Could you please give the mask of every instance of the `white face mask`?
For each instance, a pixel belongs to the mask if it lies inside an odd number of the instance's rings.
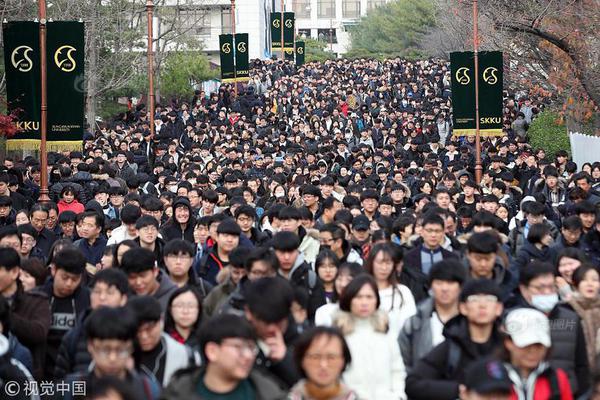
[[[541,311],[546,313],[551,311],[555,307],[559,300],[558,293],[552,293],[554,294],[532,295],[531,304],[536,308]]]
[[[276,198],[281,198],[285,196],[285,193],[281,192],[276,192],[275,195]]]
[[[172,185],[174,186],[170,186],[169,185],[168,190],[173,193],[177,193],[177,186],[176,186]]]

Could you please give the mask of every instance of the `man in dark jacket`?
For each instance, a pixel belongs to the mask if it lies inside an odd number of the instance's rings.
[[[173,239],[183,239],[191,243],[194,243],[194,229],[196,224],[196,220],[193,216],[193,211],[188,199],[184,197],[178,197],[173,203],[172,207],[173,211],[173,216],[169,222],[162,228],[161,232],[164,240],[167,242]]]
[[[279,277],[273,278],[263,278],[252,282],[246,287],[245,294],[246,304],[244,310],[246,318],[254,328],[257,336],[259,349],[255,363],[257,367],[277,380],[281,387],[289,389],[301,378],[292,357],[292,346],[296,337],[296,328],[291,317],[291,307],[294,296],[292,287],[283,279]],[[264,300],[268,298],[268,303]]]
[[[64,248],[54,257],[51,272],[52,276],[41,289],[50,297],[50,308],[52,315],[52,323],[48,332],[46,352],[46,361],[44,367],[45,378],[53,377],[55,362],[62,339],[67,332],[74,327],[78,318],[90,307],[89,289],[82,284],[82,278],[85,271],[86,263],[85,257],[78,249],[70,248]]]
[[[164,248],[164,263],[170,279],[179,287],[187,286],[195,287],[202,296],[202,299],[206,297],[213,287],[209,282],[199,277],[191,267],[194,259],[194,249],[192,244],[182,239],[173,239],[166,244]]]
[[[583,249],[583,244],[580,240],[582,233],[582,224],[581,219],[577,216],[573,215],[563,219],[561,226],[561,233],[553,245],[549,249],[550,256],[549,263],[555,264],[557,260],[559,253],[567,248]]]
[[[308,295],[308,306],[307,310],[309,319],[314,320],[315,313],[318,307],[326,303],[325,292],[322,284],[316,275],[316,273],[304,259],[303,254],[299,251],[300,243],[300,239],[295,233],[283,231],[275,234],[272,241],[276,256],[279,262],[280,266],[278,274],[290,282],[293,287],[306,291]]]
[[[423,219],[422,235],[423,241],[422,245],[418,246],[407,252],[404,258],[404,267],[402,271],[400,279],[402,283],[410,288],[415,298],[415,301],[418,302],[428,297],[428,274],[433,264],[440,261],[451,258],[458,258],[454,253],[444,249],[442,245],[445,238],[445,224],[443,218],[436,214],[429,214]]]
[[[252,398],[258,400],[282,400],[286,398],[285,392],[279,388],[275,381],[259,369],[253,367],[255,363],[256,355],[259,349],[256,343],[256,336],[251,325],[241,317],[225,314],[212,319],[204,326],[200,348],[206,364],[201,367],[195,367],[179,371],[173,377],[170,383],[162,394],[162,398],[173,400],[184,400],[198,397],[205,398],[211,398],[214,393],[228,393],[231,398]]]
[[[5,276],[0,287],[0,294],[9,301],[11,312],[11,331],[23,345],[30,349],[33,359],[33,374],[37,379],[41,379],[43,375],[43,367],[45,359],[45,348],[46,340],[51,321],[50,308],[47,295],[36,289],[25,293],[19,278],[20,259],[18,254],[13,248],[0,248],[0,269],[4,269],[3,275]]]
[[[84,312],[78,320],[74,328],[69,331],[63,338],[59,348],[54,371],[54,379],[62,379],[67,375],[75,372],[80,373],[86,372],[92,359],[87,347],[87,336],[85,332],[85,323],[92,311],[102,307],[123,307],[127,302],[129,288],[127,277],[121,270],[114,268],[110,268],[99,271],[94,277],[90,285],[91,294],[90,297],[91,309]]]
[[[502,339],[498,329],[497,320],[501,316],[503,308],[500,298],[501,293],[497,284],[490,280],[483,279],[467,282],[461,290],[459,308],[460,314],[446,323],[443,332],[446,340],[436,347],[419,361],[408,375],[406,382],[406,393],[409,399],[423,399],[452,400],[459,397],[459,385],[465,382],[464,370],[471,362],[491,354],[502,346]]]
[[[132,360],[137,327],[137,320],[132,310],[126,307],[120,308],[101,307],[91,313],[85,327],[85,334],[87,338],[87,346],[92,359],[89,370],[68,375],[64,381],[69,385],[78,381],[83,388],[96,388],[96,382],[104,377],[109,376],[122,382],[132,393],[132,398],[143,400],[157,400],[159,395],[160,387],[156,379],[150,372],[146,373],[134,368]],[[87,398],[85,390],[70,390],[62,394],[63,398],[67,400],[75,398],[80,399]]]
[[[177,290],[177,286],[171,281],[167,274],[158,268],[154,254],[149,249],[139,248],[134,248],[127,251],[123,256],[121,264],[122,269],[127,275],[129,284],[134,293],[139,296],[152,296],[158,300],[162,308],[163,313],[166,312],[168,301],[172,293]]]
[[[241,230],[237,223],[232,218],[228,218],[219,223],[217,230],[217,234],[215,238],[216,243],[205,256],[201,259],[198,275],[213,285],[217,285],[217,276],[222,269],[229,265],[229,256],[234,249],[239,245],[240,240]]]
[[[35,247],[40,249],[44,254],[48,255],[52,244],[57,240],[57,236],[45,227],[48,221],[49,213],[47,209],[40,204],[37,203],[33,205],[30,211],[30,215],[31,225],[35,228],[38,233],[38,236]]]
[[[461,288],[466,278],[466,274],[463,266],[458,260],[450,259],[435,263],[430,271],[429,280],[432,293],[432,297],[425,300],[418,305],[416,314],[407,320],[403,327],[398,339],[404,363],[408,373],[417,362],[444,340],[443,333],[444,324],[454,317],[459,314],[458,305]]]
[[[246,236],[251,241],[254,246],[263,246],[269,239],[268,235],[258,230],[254,225],[257,217],[255,209],[249,205],[242,205],[235,210],[235,219],[242,231],[242,234]]]
[[[555,282],[554,267],[550,264],[542,262],[532,262],[522,269],[519,279],[519,290],[513,297],[506,302],[507,309],[526,307],[533,307],[546,314],[550,322],[552,347],[552,352],[548,355],[548,360],[553,367],[563,369],[568,375],[574,398],[577,398],[587,392],[590,386],[590,378],[585,339],[580,318],[574,310],[567,304],[559,304],[558,290]]]
[[[506,300],[518,285],[517,278],[501,263],[497,254],[499,249],[499,237],[488,231],[487,231],[472,234],[468,240],[466,254],[467,280],[474,279],[490,279],[497,283],[501,290],[502,294],[501,301]]]

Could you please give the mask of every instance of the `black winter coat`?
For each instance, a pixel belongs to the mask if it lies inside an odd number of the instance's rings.
[[[85,322],[92,310],[88,310],[82,314],[74,327],[65,334],[59,347],[54,370],[54,379],[63,379],[68,375],[74,373],[84,373],[87,371],[92,359],[87,349],[87,337],[85,333]]]
[[[468,328],[468,321],[464,316],[460,315],[448,321],[445,325],[443,333],[447,340],[437,346],[417,363],[407,377],[406,384],[406,393],[409,399],[416,400],[420,399],[427,400],[433,399],[440,400],[453,400],[459,397],[459,384],[463,384],[465,379],[464,370],[470,363],[482,357],[490,355],[502,345],[501,335],[496,327],[493,329],[491,338],[485,348],[471,341]]]

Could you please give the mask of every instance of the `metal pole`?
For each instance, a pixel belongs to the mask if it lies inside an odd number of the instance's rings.
[[[40,153],[41,171],[40,194],[38,200],[41,203],[46,203],[50,201],[48,194],[48,167],[46,146],[47,136],[47,66],[46,31],[47,27],[46,12],[46,0],[39,0],[39,19],[40,23],[39,28],[40,55],[41,85],[41,132]]]
[[[473,5],[473,40],[474,52],[475,98],[475,107],[476,129],[476,144],[475,142],[476,152],[475,177],[478,184],[481,182],[482,174],[481,149],[480,124],[479,109],[479,76],[478,53],[478,0],[474,0]]]
[[[281,57],[283,62],[285,60],[284,43],[284,23],[285,25],[284,16],[284,9],[285,5],[284,4],[285,0],[281,0]]]
[[[330,51],[333,52],[333,22],[331,18],[330,21],[329,37]]]
[[[237,43],[235,40],[236,28],[235,23],[236,25],[235,12],[235,0],[231,0],[231,29],[233,37],[234,47],[234,55],[236,54],[237,50]],[[237,72],[237,64],[234,68],[234,91],[236,98],[238,95]]]
[[[146,6],[148,30],[147,49],[147,63],[148,61],[147,71],[149,84],[148,89],[149,112],[148,113],[151,137],[153,141],[155,134],[154,118],[155,110],[155,99],[153,71],[154,70],[153,61],[153,11],[154,7],[153,0],[147,0]]]

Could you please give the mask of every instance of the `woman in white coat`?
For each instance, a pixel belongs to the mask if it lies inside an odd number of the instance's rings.
[[[373,277],[366,274],[360,274],[345,289],[339,301],[340,310],[334,317],[334,325],[342,330],[351,352],[352,362],[343,376],[345,384],[355,391],[361,400],[396,400],[405,398],[405,383],[406,373],[397,341],[394,337],[387,335],[388,326],[386,313],[379,310],[380,303],[377,285]]]
[[[406,320],[416,314],[416,307],[414,297],[409,288],[404,285],[398,283],[396,276],[396,264],[401,261],[402,251],[396,244],[390,243],[381,243],[374,246],[371,250],[365,264],[365,270],[375,278],[381,303],[380,310],[388,313],[389,323],[389,335],[395,338],[397,338]]]

